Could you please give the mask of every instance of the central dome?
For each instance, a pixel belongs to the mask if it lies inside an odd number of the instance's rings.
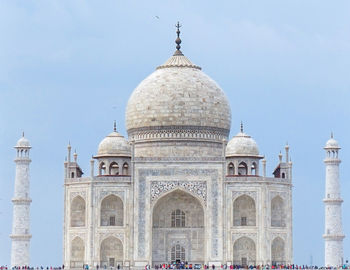
[[[215,128],[221,129],[222,133],[229,134],[231,119],[231,113],[228,101],[224,93],[215,81],[201,71],[201,68],[193,64],[178,50],[167,62],[160,66],[137,86],[129,99],[126,112],[126,124],[129,135],[135,130],[156,129],[161,129],[173,126],[178,126],[183,128],[190,127],[200,127],[200,129]]]

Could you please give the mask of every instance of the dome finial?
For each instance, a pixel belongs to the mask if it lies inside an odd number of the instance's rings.
[[[177,32],[177,37],[175,41],[176,45],[177,43],[176,48],[177,49],[174,54],[175,55],[183,55],[180,49],[181,47],[180,45],[182,41],[181,42],[180,35],[180,27],[183,26],[179,24],[181,23],[177,22],[178,23],[174,26],[177,28],[176,34]]]
[[[333,140],[333,132],[331,132],[331,137]]]
[[[116,126],[116,120],[114,120],[114,132],[116,132],[117,131]]]
[[[243,122],[241,120],[240,130],[242,134],[244,132],[243,127]]]

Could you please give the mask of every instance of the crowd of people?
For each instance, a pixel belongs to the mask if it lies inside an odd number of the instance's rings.
[[[8,265],[3,265],[5,266],[0,266],[0,270],[64,270],[64,265],[62,266],[57,267],[49,266],[44,267],[42,266],[38,267],[26,266],[21,266],[11,267],[13,268],[6,266]]]
[[[220,266],[211,265],[203,264],[205,265],[197,264],[189,264],[186,262],[180,262],[182,263],[166,264],[162,264],[156,265],[152,268],[149,264],[145,268],[145,270],[155,269],[156,270],[160,270],[183,269],[188,269],[193,270],[191,269],[212,270],[237,270],[241,269],[254,270],[272,270],[276,269],[295,270],[315,270],[322,269],[326,270],[331,269],[350,269],[350,265],[345,265],[338,267],[323,267],[303,265],[298,265],[294,264],[290,265],[285,265],[281,264],[277,265],[249,265],[245,266],[239,265],[229,265],[223,264]]]
[[[302,265],[298,265],[294,264],[290,265],[252,265],[248,266],[236,265],[229,265],[223,264],[219,266],[203,264],[193,264],[185,262],[180,263],[164,264],[154,265],[156,266],[146,265],[144,270],[162,270],[183,269],[190,270],[194,269],[207,270],[237,270],[241,269],[252,270],[271,270],[275,269],[296,270],[333,270],[350,269],[350,265],[344,265],[340,267],[325,267]],[[36,267],[27,266],[17,267],[9,267],[6,265],[0,266],[0,270],[64,270],[65,266],[64,265],[57,267],[50,266],[42,267],[44,266]],[[128,268],[118,265],[115,267],[106,267],[108,266],[99,267],[98,265],[94,266],[83,265],[82,268],[84,270],[97,270],[101,269],[114,270],[129,270],[129,266]]]

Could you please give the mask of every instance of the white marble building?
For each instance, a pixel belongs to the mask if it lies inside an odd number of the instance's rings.
[[[81,268],[83,264],[106,266],[124,265],[136,268],[151,264],[185,261],[192,263],[227,264],[253,264],[292,263],[292,164],[289,159],[287,145],[285,159],[280,158],[272,177],[266,177],[266,162],[260,154],[256,142],[242,130],[228,142],[231,125],[231,110],[228,100],[219,85],[181,53],[179,36],[176,41],[177,49],[171,57],[138,85],[130,97],[126,110],[127,140],[115,130],[100,142],[97,153],[91,161],[90,175],[82,178],[82,171],[77,162],[77,155],[71,160],[71,146],[68,147],[68,156],[65,164],[64,195],[64,263],[67,268]],[[96,165],[97,173],[93,172]]]
[[[326,166],[326,175],[325,196],[324,200],[325,208],[325,234],[322,236],[325,240],[325,266],[342,266],[344,262],[343,257],[343,240],[345,236],[343,233],[342,224],[342,218],[341,205],[343,201],[340,192],[341,191],[339,177],[339,164],[342,162],[339,158],[339,152],[340,148],[338,142],[334,139],[332,134],[330,139],[327,142],[324,148],[326,155],[324,162]]]

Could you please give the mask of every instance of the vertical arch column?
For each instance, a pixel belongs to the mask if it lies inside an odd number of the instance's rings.
[[[286,226],[286,222],[285,205],[284,200],[279,196],[275,196],[271,201],[271,226],[274,227],[284,227]]]

